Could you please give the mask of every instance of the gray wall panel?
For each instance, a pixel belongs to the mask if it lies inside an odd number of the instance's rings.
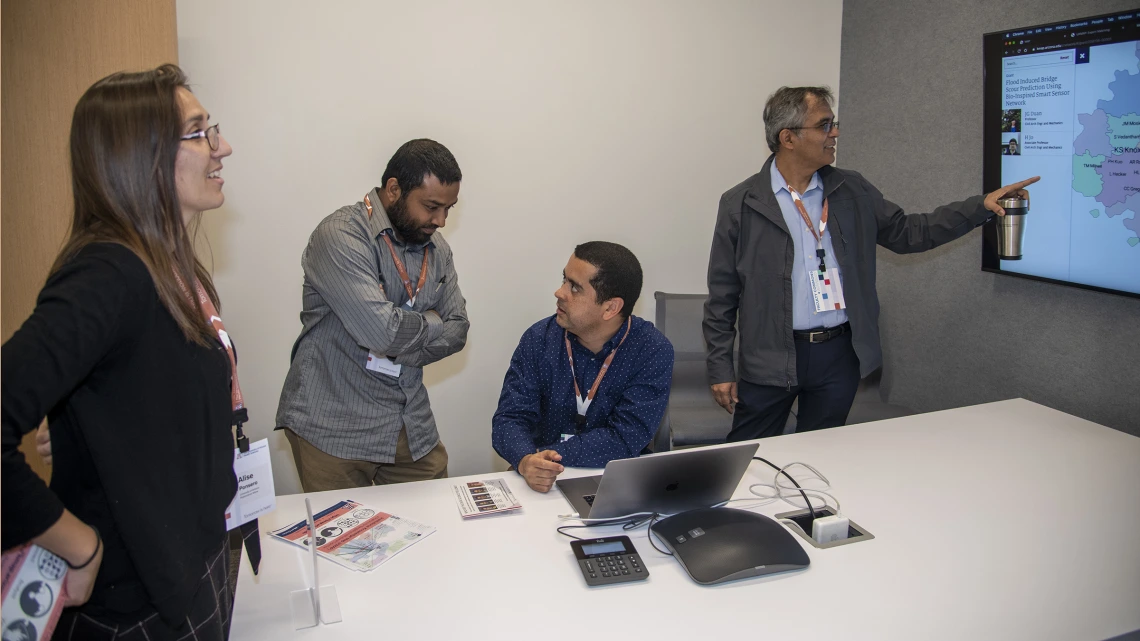
[[[884,357],[883,389],[890,401],[922,412],[1017,397],[1021,397],[1134,434],[1140,434],[1140,300],[981,272],[981,235],[978,229],[959,241],[923,254],[900,256],[879,248],[879,287]],[[1135,8],[1135,1],[1065,0],[958,2],[883,0],[872,2],[850,0],[844,3],[842,37],[839,166],[858,170],[907,211],[917,213],[982,191],[982,33]]]

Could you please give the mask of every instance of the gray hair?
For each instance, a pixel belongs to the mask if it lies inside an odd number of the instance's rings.
[[[808,107],[807,97],[811,95],[825,102],[830,108],[834,104],[834,95],[827,86],[785,87],[778,88],[767,100],[763,112],[766,141],[770,151],[775,152],[779,149],[779,135],[782,130],[803,127],[807,115]]]

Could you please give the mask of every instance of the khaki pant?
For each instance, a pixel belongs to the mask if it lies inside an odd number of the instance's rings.
[[[448,455],[442,441],[418,461],[412,459],[405,429],[401,430],[398,439],[394,463],[380,463],[358,460],[342,459],[328,454],[315,447],[288,428],[283,428],[290,445],[304,492],[335,490],[444,478],[448,476],[447,471]]]

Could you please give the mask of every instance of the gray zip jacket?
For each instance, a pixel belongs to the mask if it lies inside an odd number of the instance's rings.
[[[708,298],[705,306],[703,326],[711,384],[738,381],[738,377],[754,384],[787,387],[798,385],[792,319],[792,271],[795,246],[771,187],[772,155],[760,171],[721,196],[708,267]],[[984,195],[940,207],[928,214],[906,214],[855,171],[825,166],[818,171],[829,206],[829,230],[842,278],[852,341],[864,377],[882,365],[878,318],[880,308],[876,290],[876,244],[900,254],[925,251],[958,238],[987,221],[994,214],[983,207]],[[733,350],[739,329],[739,372],[734,371]]]

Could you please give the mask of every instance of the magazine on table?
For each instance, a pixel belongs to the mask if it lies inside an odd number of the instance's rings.
[[[511,511],[521,508],[521,504],[513,494],[504,479],[491,479],[466,482],[454,485],[454,491],[458,507],[463,518],[469,518]]]
[[[383,512],[351,500],[342,500],[314,514],[317,554],[349,569],[361,571],[372,570],[436,531],[435,527]],[[306,518],[295,523],[270,532],[270,536],[308,549],[311,540]]]

